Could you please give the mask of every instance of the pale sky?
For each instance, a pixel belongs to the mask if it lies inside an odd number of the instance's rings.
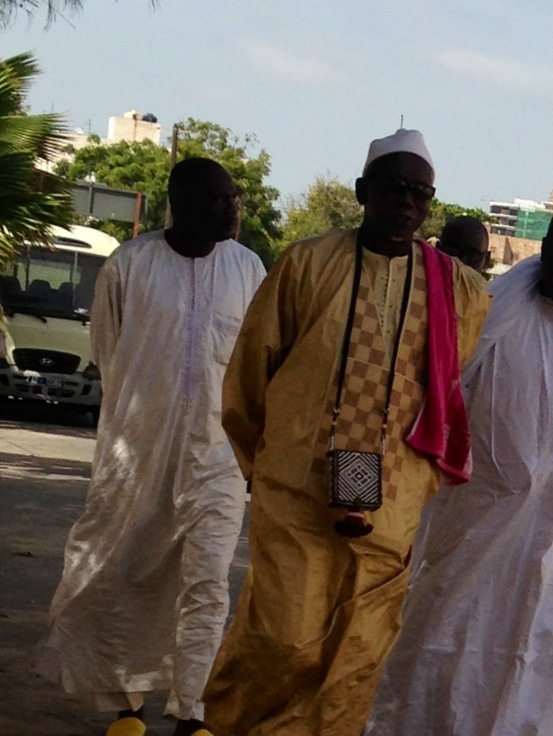
[[[152,13],[146,0],[85,0],[85,11],[44,30],[41,16],[30,25],[23,15],[11,29],[0,33],[0,57],[31,50],[36,54],[43,71],[28,98],[33,112],[53,110],[65,114],[71,126],[106,135],[108,118],[134,108],[157,115],[166,139],[174,122],[190,117],[213,121],[241,135],[253,132],[272,158],[271,182],[285,198],[302,192],[318,176],[330,174],[349,184],[359,175],[371,139],[393,133],[404,115],[404,127],[422,130],[435,163],[438,199],[488,209],[489,199],[546,199],[553,188],[553,43],[553,3],[549,0],[462,0],[160,0],[160,8]]]

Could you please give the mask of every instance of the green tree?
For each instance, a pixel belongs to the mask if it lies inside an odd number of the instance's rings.
[[[189,119],[179,124],[178,160],[193,156],[205,156],[218,161],[227,169],[241,191],[242,214],[239,240],[259,254],[268,266],[274,259],[274,245],[279,243],[280,233],[279,224],[280,214],[274,205],[279,195],[278,191],[264,182],[270,171],[270,156],[262,149],[256,156],[249,153],[255,142],[254,136],[246,136],[242,139],[231,131],[214,123]],[[145,230],[163,228],[165,219],[166,195],[169,172],[169,151],[145,140],[139,143],[123,142],[111,145],[91,144],[75,152],[73,161],[61,161],[56,170],[71,181],[90,179],[113,187],[143,192],[148,198],[147,217],[142,226]],[[131,226],[123,223],[102,223],[98,226],[122,240],[131,236]]]
[[[24,112],[25,98],[30,84],[38,74],[38,66],[31,54],[25,53],[0,61],[0,260],[8,257],[22,240],[46,240],[50,225],[68,225],[72,215],[71,201],[66,182],[62,179],[37,167],[36,163],[39,158],[47,163],[63,146],[65,142],[61,117],[54,114],[29,115]]]
[[[358,226],[362,218],[362,210],[356,199],[355,192],[349,187],[333,177],[324,178],[320,177],[308,188],[307,192],[292,200],[286,209],[282,240],[282,248],[299,239],[335,228],[349,228]]]
[[[419,236],[425,239],[432,237],[439,237],[440,234],[447,221],[457,216],[466,215],[474,217],[483,222],[488,222],[490,219],[490,215],[482,210],[477,208],[466,208],[460,205],[454,204],[450,204],[434,199],[431,204],[429,215],[421,227],[419,232]]]
[[[298,198],[292,200],[286,208],[281,246],[285,247],[296,240],[335,228],[349,228],[358,226],[362,218],[362,209],[357,202],[354,190],[333,177],[319,178]],[[486,223],[491,219],[489,214],[480,209],[466,208],[460,205],[447,203],[434,199],[431,204],[429,214],[425,222],[417,234],[423,238],[438,237],[448,220],[459,215],[470,215]]]
[[[66,11],[72,12],[82,10],[84,4],[84,0],[0,0],[0,28],[6,28],[14,21],[17,16],[18,12],[24,12],[31,19],[40,11],[44,11],[46,15],[46,25],[47,27]],[[156,7],[160,0],[149,0],[151,6]]]

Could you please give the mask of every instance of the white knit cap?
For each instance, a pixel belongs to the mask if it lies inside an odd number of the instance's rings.
[[[363,170],[364,177],[371,163],[377,159],[389,154],[401,152],[411,153],[418,156],[428,163],[432,170],[432,176],[435,176],[434,166],[429,152],[424,141],[422,134],[416,130],[399,129],[396,133],[381,139],[374,140],[370,145],[367,158]]]

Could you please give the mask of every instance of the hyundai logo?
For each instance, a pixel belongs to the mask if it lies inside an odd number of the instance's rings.
[[[46,368],[54,365],[54,360],[50,358],[46,357],[41,357],[38,362],[41,366]]]

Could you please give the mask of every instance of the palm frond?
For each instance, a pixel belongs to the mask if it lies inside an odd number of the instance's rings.
[[[57,17],[67,11],[72,11],[81,10],[83,6],[83,0],[0,0],[0,27],[7,27],[12,23],[20,12],[26,13],[29,19],[32,19],[38,11],[45,11],[46,15],[46,27],[49,27]]]
[[[39,11],[44,11],[46,15],[46,24],[47,29],[58,17],[62,17],[65,12],[73,12],[82,10],[84,6],[84,0],[0,0],[0,29],[9,27],[15,20],[20,12],[25,12],[30,21]],[[154,9],[159,6],[161,0],[148,0],[150,7]]]
[[[36,166],[39,159],[49,160],[66,142],[62,117],[53,114],[27,115],[23,112],[24,92],[39,70],[31,54],[23,54],[0,62],[0,262],[25,239],[35,240],[47,237],[50,225],[68,225],[72,217],[72,205],[68,182]]]
[[[3,115],[13,114],[21,109],[22,102],[28,92],[31,83],[39,72],[38,64],[30,53],[24,53],[4,60],[0,60],[0,104]]]
[[[16,115],[0,117],[0,154],[3,150],[22,151],[34,151],[39,158],[49,160],[65,146],[68,140],[61,117],[53,114],[43,114],[41,115]]]

